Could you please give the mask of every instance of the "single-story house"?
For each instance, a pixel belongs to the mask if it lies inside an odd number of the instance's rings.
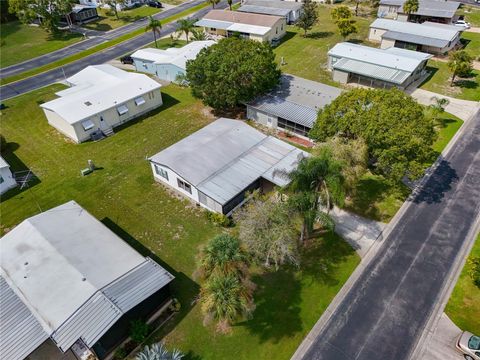
[[[4,159],[4,158],[0,156],[0,194],[2,194],[11,189],[17,186],[17,184],[13,175],[11,171],[10,166]]]
[[[0,344],[0,359],[20,360],[37,351],[42,352],[46,346],[56,345],[58,356],[36,356],[50,360],[65,359],[65,353],[91,352],[102,360],[128,337],[130,321],[137,319],[149,322],[171,303],[169,284],[174,277],[153,260],[140,254],[74,201],[71,201],[27,219],[0,239],[2,254],[0,261],[0,310],[0,322],[2,326],[2,340]]]
[[[100,133],[107,135],[113,134],[113,128],[127,122],[162,105],[162,98],[160,90],[161,85],[146,75],[128,72],[109,65],[108,64],[89,66],[66,80],[71,87],[56,93],[60,98],[39,105],[43,108],[49,124],[65,135],[78,143],[94,138]]]
[[[210,39],[205,41],[194,41],[180,48],[170,48],[163,50],[152,48],[147,48],[136,51],[131,56],[137,71],[153,74],[162,80],[171,81],[176,81],[178,75],[185,75],[186,71],[186,61],[195,59],[198,53],[203,49],[216,43]]]
[[[251,102],[247,103],[247,117],[274,129],[278,128],[292,132],[301,136],[308,136],[308,133],[313,126],[317,118],[318,111],[330,103],[341,94],[341,89],[291,75],[285,74],[281,78],[280,85],[267,95],[258,98]]]
[[[275,185],[284,186],[288,184],[288,180],[278,174],[276,170],[290,171],[295,168],[300,158],[308,155],[301,150],[272,136],[268,136],[250,126],[242,121],[224,118],[220,118],[207,126],[149,158],[155,180],[170,187],[199,205],[211,211],[228,215],[245,201],[247,192],[257,189],[267,191]]]
[[[72,11],[69,15],[71,22],[75,24],[82,24],[94,20],[98,18],[97,6],[93,5],[75,4],[72,9]]]
[[[389,88],[394,87],[404,89],[412,83],[426,74],[426,65],[428,60],[432,55],[420,52],[393,47],[386,49],[380,49],[346,42],[342,42],[335,45],[332,49],[328,51],[328,69],[332,71],[333,80],[345,84],[350,82],[375,87]]]
[[[257,14],[247,13],[235,11],[221,10],[211,10],[200,20],[195,23],[196,26],[203,27],[205,32],[213,36],[228,37],[238,33],[243,38],[272,43],[278,42],[286,33],[286,21],[285,17]]]
[[[396,47],[435,54],[444,54],[459,45],[462,29],[456,26],[429,22],[425,22],[421,24],[404,22],[386,19],[377,19],[370,25],[369,40],[373,42],[380,42],[382,48]]]
[[[258,14],[271,15],[276,16],[280,16],[285,17],[288,24],[295,23],[298,19],[301,13],[304,5],[300,2],[293,2],[278,0],[247,0],[242,3],[242,6],[236,11]]]
[[[404,13],[403,6],[406,0],[380,0],[377,16],[380,18],[388,18],[403,21],[417,22],[421,23],[427,21],[448,24],[450,24],[457,20],[456,11],[458,10],[460,3],[455,1],[441,0],[419,0],[419,6],[418,11],[410,14]]]

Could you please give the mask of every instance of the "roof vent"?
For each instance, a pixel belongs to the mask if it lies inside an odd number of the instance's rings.
[[[87,101],[83,103],[87,106],[91,106],[93,104],[89,101]]]

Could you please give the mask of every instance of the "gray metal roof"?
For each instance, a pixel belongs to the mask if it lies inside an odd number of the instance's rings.
[[[219,29],[226,30],[231,26],[233,25],[233,22],[222,21],[216,20],[205,19],[201,19],[195,23],[195,26],[213,28]]]
[[[252,5],[264,7],[276,8],[281,9],[298,10],[302,9],[304,3],[300,2],[291,1],[275,0],[247,0],[242,3],[245,5]]]
[[[139,303],[159,290],[173,280],[173,276],[154,261],[148,258],[145,262],[134,269],[103,289],[103,293],[119,308],[124,312],[128,311]]]
[[[312,128],[316,120],[318,111],[330,103],[341,94],[341,89],[291,75],[286,74],[282,76],[280,85],[274,91],[247,104],[247,105],[265,113],[280,117],[307,127]]]
[[[0,359],[17,360],[23,359],[50,337],[45,331],[32,313],[19,297],[10,287],[2,275],[0,278]]]
[[[266,176],[273,169],[283,169],[289,171],[296,165],[299,156],[308,155],[294,146],[262,133],[242,121],[221,118],[155,155],[150,158],[152,162],[168,167],[198,189],[221,204],[226,203],[258,178]],[[285,180],[278,177],[269,180],[278,185],[282,186],[286,184]],[[287,157],[290,161],[284,161]]]
[[[401,84],[410,76],[411,72],[401,70],[392,68],[389,68],[373,64],[363,62],[351,59],[343,58],[335,63],[333,66],[334,69],[340,70],[388,82],[396,84]]]
[[[419,0],[419,7],[418,11],[412,14],[416,15],[436,17],[445,18],[452,18],[454,15],[460,4],[460,3],[455,1],[435,0]],[[406,0],[381,0],[380,3],[382,5],[387,5],[396,6],[400,7],[399,13],[403,13],[403,5]]]
[[[237,11],[249,13],[263,14],[287,17],[288,15],[292,10],[288,9],[285,9],[269,7],[253,5],[244,5],[240,7]]]
[[[417,35],[403,33],[392,31],[386,31],[382,36],[382,38],[401,41],[416,44],[440,48],[448,47],[449,41],[446,40],[436,39],[429,37]]]

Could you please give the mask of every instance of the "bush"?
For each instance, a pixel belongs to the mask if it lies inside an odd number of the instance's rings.
[[[116,360],[121,360],[125,358],[128,355],[126,351],[122,346],[115,351],[113,359],[114,358]]]
[[[206,212],[206,216],[209,221],[218,226],[227,227],[228,227],[232,226],[232,222],[230,218],[223,214],[219,213],[212,212],[207,210]]]
[[[141,344],[147,337],[150,331],[150,326],[143,321],[139,320],[135,320],[130,323],[130,336],[132,340],[133,341],[138,344]]]
[[[469,272],[469,274],[475,285],[479,288],[480,288],[480,257],[476,257],[474,258],[470,258],[468,261],[468,265],[472,267],[471,268]]]
[[[177,300],[179,299],[174,298],[173,297],[172,302],[169,307],[170,310],[174,312],[179,312],[181,308],[181,303]]]

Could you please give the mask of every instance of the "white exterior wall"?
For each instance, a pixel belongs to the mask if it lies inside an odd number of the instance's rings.
[[[349,74],[350,73],[339,70],[333,70],[333,72],[332,76],[334,81],[344,84],[348,83],[349,75]]]
[[[388,39],[384,39],[381,41],[380,48],[383,49],[388,49],[386,48],[394,47],[395,43],[395,40]]]
[[[58,114],[50,110],[43,108],[45,114],[47,118],[48,123],[55,128],[64,135],[70,138],[76,142],[80,142],[74,127],[66,121]]]
[[[0,168],[0,176],[3,180],[0,184],[0,194],[4,194],[7,191],[17,186],[17,184],[13,177],[12,173],[9,167],[2,167],[4,168]]]
[[[261,111],[250,106],[247,106],[247,118],[255,121],[265,126],[272,127],[270,128],[276,129],[278,125],[278,117],[275,116]]]
[[[395,20],[406,22],[408,21],[408,15],[406,14],[398,14],[397,19]]]
[[[133,58],[134,64],[137,72],[147,73],[151,74],[155,74],[156,70],[156,68],[155,64],[151,61],[143,60],[144,59]]]
[[[379,7],[377,13],[377,17],[382,18],[396,19],[399,7],[398,6],[390,5],[379,5]]]
[[[382,35],[388,30],[377,28],[373,28],[371,27],[369,31],[369,38],[368,36],[369,41],[373,42],[377,42],[380,43],[382,40]]]

